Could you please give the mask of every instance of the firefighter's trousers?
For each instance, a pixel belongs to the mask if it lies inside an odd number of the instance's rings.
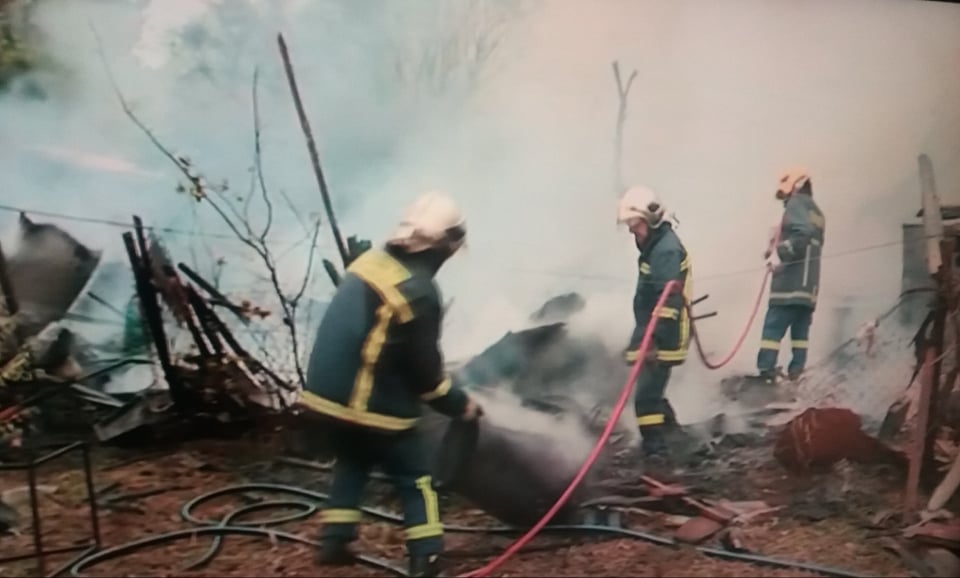
[[[665,396],[665,391],[671,375],[671,366],[661,362],[651,361],[644,364],[637,379],[635,398],[635,407],[638,425],[642,438],[642,449],[644,453],[651,454],[663,453],[667,450],[665,436],[666,428],[676,426],[676,418],[673,410]]]
[[[808,306],[798,305],[770,305],[767,311],[762,330],[762,339],[757,358],[757,367],[761,375],[771,375],[775,372],[781,341],[789,328],[792,350],[792,359],[788,367],[788,374],[792,377],[799,376],[803,371],[807,362],[808,338],[814,310]]]
[[[379,466],[390,479],[402,502],[407,549],[410,556],[428,556],[441,553],[443,546],[442,526],[440,521],[437,495],[433,489],[424,447],[419,431],[415,430],[394,434],[387,434],[351,426],[338,426],[326,430],[336,458],[329,502],[321,514],[323,525],[320,540],[350,542],[357,538],[357,526],[361,518],[360,504],[373,467]]]

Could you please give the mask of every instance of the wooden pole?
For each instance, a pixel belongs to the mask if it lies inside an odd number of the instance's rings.
[[[926,239],[928,272],[932,275],[936,275],[940,269],[942,261],[940,250],[940,242],[943,238],[943,222],[940,202],[936,190],[933,168],[930,158],[924,153],[918,156],[918,164],[921,186],[924,234]]]
[[[920,479],[927,461],[927,456],[931,455],[937,423],[938,392],[943,366],[943,355],[946,325],[946,317],[952,303],[953,243],[952,239],[939,241],[937,246],[940,265],[936,275],[939,290],[935,302],[934,320],[931,330],[931,338],[926,346],[923,366],[920,373],[920,387],[916,424],[910,446],[909,465],[905,505],[907,511],[914,511],[918,505],[918,494]]]
[[[313,169],[319,186],[324,205],[344,268],[348,267],[350,259],[334,214],[329,192],[321,165],[310,125],[303,106],[286,43],[282,34],[278,34],[277,39],[281,56],[300,124],[304,134]]]
[[[917,421],[909,451],[909,465],[904,504],[905,511],[910,512],[915,511],[918,503],[918,489],[924,451],[930,406],[930,394],[932,387],[932,375],[936,357],[935,347],[928,345],[924,354],[923,365],[920,371],[920,392],[918,402]]]

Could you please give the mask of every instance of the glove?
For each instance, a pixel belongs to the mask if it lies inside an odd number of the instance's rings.
[[[650,363],[657,363],[658,350],[655,346],[651,344],[646,353],[645,358],[645,362]]]
[[[773,252],[766,258],[766,266],[770,271],[775,273],[780,271],[784,267],[777,253]]]
[[[482,406],[475,401],[472,397],[468,397],[467,405],[461,417],[462,420],[467,421],[472,421],[477,419],[484,414]]]

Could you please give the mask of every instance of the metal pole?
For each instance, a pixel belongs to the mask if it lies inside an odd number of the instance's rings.
[[[39,509],[36,473],[35,455],[31,450],[30,459],[27,469],[28,485],[30,500],[31,511],[33,519],[33,538],[35,551],[37,558],[37,569],[38,575],[45,575],[45,554],[43,550],[42,535],[42,527]]]
[[[96,493],[93,478],[89,445],[85,441],[81,447],[86,486],[88,495],[91,524],[93,532],[94,542],[97,548],[102,547],[99,523],[99,514]]]

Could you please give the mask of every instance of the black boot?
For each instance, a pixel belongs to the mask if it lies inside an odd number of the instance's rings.
[[[673,477],[674,466],[667,443],[666,430],[665,424],[655,426],[646,426],[641,428],[641,451],[643,458],[643,469],[644,473],[665,482]]]
[[[778,370],[774,369],[775,370],[765,370],[760,372],[754,379],[755,379],[765,385],[772,386],[778,385],[779,378],[779,374]]]
[[[354,556],[348,547],[346,543],[339,541],[323,541],[317,549],[315,553],[315,563],[319,565],[330,566],[340,566],[351,565],[354,561]]]
[[[650,426],[640,426],[641,444],[641,450],[644,457],[661,455],[668,453],[668,448],[666,443],[665,424],[661,424]]]
[[[436,554],[426,556],[411,556],[409,563],[409,576],[418,578],[421,577],[438,577],[442,576],[441,572],[440,557]]]

